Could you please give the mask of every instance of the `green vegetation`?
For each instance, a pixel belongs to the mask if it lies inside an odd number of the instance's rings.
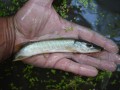
[[[97,6],[95,0],[77,0],[80,1],[78,2],[82,4],[81,5],[86,9],[90,9],[88,10],[92,13],[97,13],[96,9],[97,11],[96,7],[97,9]]]
[[[54,5],[54,7],[58,13],[59,13],[61,17],[66,18],[69,16],[67,14],[69,10],[67,4],[67,0],[61,0],[60,3],[62,3],[58,6],[59,5]]]
[[[89,6],[88,5],[88,2],[93,0],[77,0],[85,7]]]
[[[10,83],[9,88],[10,86],[10,90],[23,90],[23,88],[21,87],[17,87],[14,83]]]
[[[16,0],[0,0],[0,16],[7,16],[15,14],[17,11],[27,0],[18,0],[20,1]]]
[[[92,90],[96,88],[97,86],[98,88],[98,84],[103,85],[103,86],[103,88],[106,88],[106,86],[104,86],[105,85],[109,83],[107,81],[103,81],[107,78],[108,81],[112,74],[113,73],[108,72],[100,72],[98,76],[95,77],[97,78],[92,77],[94,78],[90,77],[92,78],[83,77],[74,75],[71,76],[73,77],[70,77],[70,74],[63,74],[61,77],[60,81],[58,81],[51,79],[44,82],[49,84],[47,84],[47,89],[50,90],[48,89],[52,90],[50,89],[61,90]]]
[[[23,68],[23,77],[27,80],[29,84],[29,88],[36,86],[34,85],[37,84],[39,80],[37,76],[33,75],[33,66],[29,65],[28,64],[24,70]]]

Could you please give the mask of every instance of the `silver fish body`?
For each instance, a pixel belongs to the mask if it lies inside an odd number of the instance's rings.
[[[48,40],[42,41],[32,42],[26,45],[22,48],[21,48],[17,54],[15,56],[15,61],[24,59],[35,55],[47,53],[63,52],[79,53],[90,53],[99,52],[101,51],[101,47],[98,46],[82,40],[68,39],[58,39],[54,40]]]

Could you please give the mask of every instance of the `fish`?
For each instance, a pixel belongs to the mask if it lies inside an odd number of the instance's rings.
[[[53,39],[49,40],[45,40],[37,41],[30,42],[24,45],[23,46],[15,55],[14,61],[17,61],[25,59],[36,55],[50,53],[57,53],[55,52],[64,53],[92,53],[99,52],[103,49],[101,47],[87,41],[86,41],[79,39]]]

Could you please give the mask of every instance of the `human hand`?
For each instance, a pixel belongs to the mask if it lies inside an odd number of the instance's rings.
[[[16,39],[15,43],[16,47],[17,45],[25,42],[42,40],[43,39],[58,38],[62,37],[67,38],[73,38],[77,39],[82,38],[80,39],[86,40],[102,47],[106,50],[102,52],[94,54],[83,54],[63,53],[57,53],[38,55],[34,56],[27,59],[23,60],[23,62],[36,66],[46,68],[53,68],[62,70],[70,72],[81,75],[88,76],[93,76],[97,75],[98,72],[97,69],[112,71],[114,71],[116,67],[116,63],[120,63],[119,57],[120,58],[116,53],[118,52],[118,48],[111,40],[107,39],[104,37],[93,31],[89,30],[89,29],[73,23],[67,21],[61,18],[56,12],[52,6],[52,4],[53,0],[29,0],[18,12],[15,16],[14,18],[14,22],[16,31]]]

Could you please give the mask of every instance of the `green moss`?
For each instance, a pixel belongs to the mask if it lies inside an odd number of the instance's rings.
[[[10,83],[9,88],[10,86],[10,90],[23,90],[22,87],[19,87],[14,84],[15,83]]]
[[[48,79],[47,84],[47,89],[63,90],[70,90],[68,89],[73,90],[84,90],[82,89],[88,90],[92,90],[97,87],[98,84],[100,83],[100,84],[104,83],[104,86],[106,82],[107,84],[107,80],[105,83],[104,80],[106,80],[106,77],[108,81],[112,74],[113,73],[108,72],[102,72],[104,71],[100,72],[98,76],[91,78],[93,77],[90,78],[78,76],[72,76],[72,78],[69,77],[69,75],[64,75],[63,74],[62,79],[60,79],[59,83],[54,80],[50,80],[50,82]]]
[[[33,66],[29,65],[27,65],[26,68],[23,69],[23,74],[25,79],[28,81],[29,87],[30,88],[35,86],[39,80],[37,76],[33,75]]]
[[[0,0],[0,16],[9,16],[15,14],[18,10],[27,0],[7,0],[3,1],[5,0]]]
[[[88,10],[92,13],[97,13],[96,9],[97,11],[97,6],[95,0],[78,0],[79,2],[80,4],[81,2],[82,7]]]
[[[51,73],[54,74],[56,74],[56,70],[52,69],[51,68]]]
[[[89,0],[77,0],[85,7],[89,6],[88,5]]]
[[[66,18],[69,16],[67,14],[69,10],[67,4],[67,0],[61,0],[61,2],[62,2],[60,6],[58,6],[54,5],[54,7],[58,13],[59,13],[61,17]]]

